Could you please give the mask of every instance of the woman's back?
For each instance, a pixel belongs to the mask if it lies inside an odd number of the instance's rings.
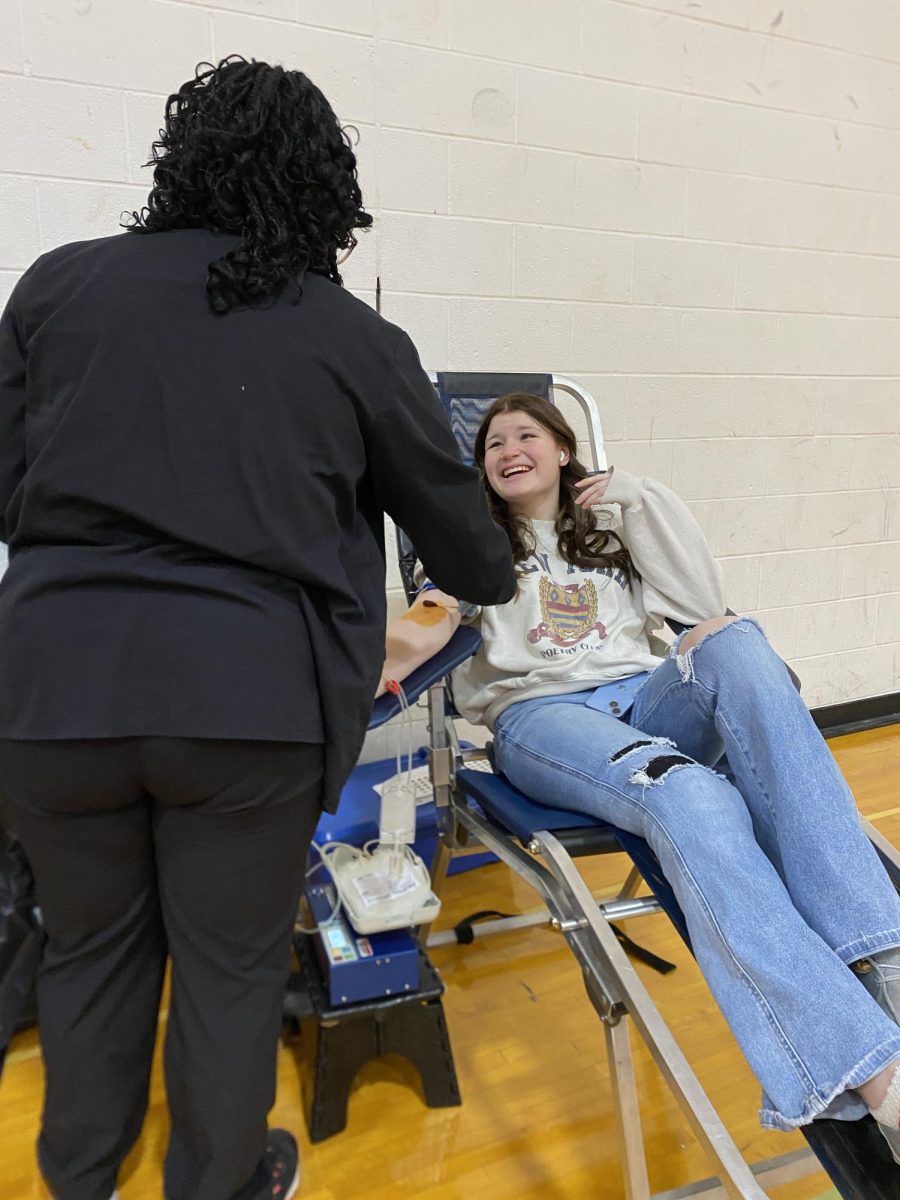
[[[40,259],[17,287],[7,315],[3,353],[10,396],[24,384],[27,417],[4,438],[1,476],[11,563],[0,592],[0,737],[43,738],[156,735],[317,741],[342,737],[356,746],[379,675],[384,619],[383,507],[412,530],[439,511],[444,490],[477,493],[457,455],[407,336],[329,280],[307,272],[299,304],[288,294],[265,307],[213,316],[204,289],[209,263],[239,243],[235,237],[188,229],[154,234],[131,234],[63,247]],[[434,508],[390,482],[404,458],[426,474]],[[471,549],[447,545],[439,552],[444,573],[471,576]]]
[[[130,234],[62,247],[38,261],[17,289],[14,308],[20,342],[27,358],[27,456],[29,479],[7,516],[11,553],[35,544],[117,545],[122,524],[156,542],[185,544],[204,554],[238,561],[303,581],[309,569],[308,548],[333,526],[348,523],[367,464],[359,413],[388,374],[400,334],[354,297],[318,275],[306,275],[299,305],[283,298],[266,307],[215,317],[209,312],[204,286],[208,263],[238,244],[234,237],[194,229],[147,235]]]

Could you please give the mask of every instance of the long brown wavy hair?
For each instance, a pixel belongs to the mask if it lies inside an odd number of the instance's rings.
[[[568,452],[568,461],[560,470],[559,505],[555,526],[559,553],[567,561],[584,568],[609,568],[623,570],[630,581],[635,573],[629,553],[615,532],[597,528],[592,512],[574,502],[581,492],[574,485],[589,474],[577,457],[577,441],[573,431],[557,407],[541,397],[526,393],[510,393],[495,400],[480,425],[474,444],[474,460],[480,471],[493,518],[507,534],[516,564],[523,561],[536,549],[534,533],[527,518],[511,513],[507,504],[490,485],[484,467],[486,439],[491,422],[498,414],[521,413],[534,419]]]

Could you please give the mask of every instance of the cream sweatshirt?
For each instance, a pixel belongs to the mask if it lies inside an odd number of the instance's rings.
[[[577,568],[559,555],[553,521],[532,521],[537,549],[517,567],[518,594],[506,604],[481,609],[473,621],[484,637],[480,651],[452,674],[456,706],[466,719],[492,728],[504,708],[521,700],[590,689],[658,666],[666,649],[652,634],[668,617],[689,626],[726,612],[722,576],[700,529],[684,503],[663,484],[616,469],[595,519],[600,527],[615,529],[627,547],[639,577],[628,581],[621,570]]]

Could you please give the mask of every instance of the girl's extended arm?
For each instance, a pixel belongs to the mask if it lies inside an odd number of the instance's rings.
[[[385,661],[376,697],[381,695],[392,682],[401,683],[417,667],[423,664],[447,644],[460,623],[460,607],[456,598],[436,589],[422,590],[407,611],[389,623],[386,632]]]

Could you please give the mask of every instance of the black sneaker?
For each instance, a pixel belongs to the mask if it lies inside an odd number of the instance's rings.
[[[259,1194],[259,1200],[289,1200],[298,1189],[300,1174],[298,1145],[294,1136],[284,1129],[270,1129],[267,1138],[267,1145],[263,1163],[263,1169],[268,1182]]]

